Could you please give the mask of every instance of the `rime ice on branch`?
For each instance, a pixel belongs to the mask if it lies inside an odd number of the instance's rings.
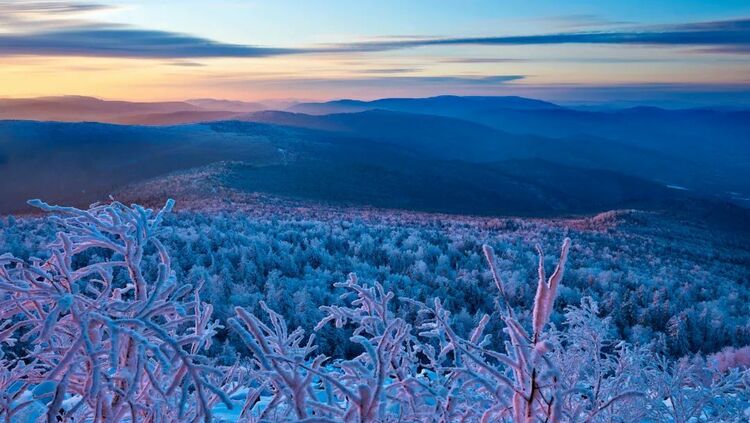
[[[527,332],[508,305],[503,282],[496,269],[494,253],[489,246],[484,249],[497,287],[506,302],[501,318],[505,321],[508,340],[505,353],[490,349],[490,338],[483,333],[491,316],[485,315],[467,339],[460,337],[451,326],[451,315],[436,298],[431,306],[404,298],[400,300],[417,306],[421,322],[415,331],[406,321],[393,315],[389,307],[394,295],[377,284],[367,288],[352,274],[347,282],[334,284],[346,290],[342,298],[353,296],[350,306],[321,306],[326,315],[315,330],[332,321],[338,329],[347,326],[353,329],[352,341],[362,346],[363,353],[353,359],[333,361],[322,355],[311,357],[314,348],[311,336],[305,343],[301,330],[289,332],[280,316],[263,305],[269,315],[270,327],[241,308],[237,309],[238,318],[231,321],[251,351],[258,381],[247,401],[242,418],[263,420],[324,422],[455,421],[553,422],[572,421],[594,421],[614,404],[631,401],[640,394],[627,390],[602,392],[595,401],[589,401],[575,409],[577,390],[562,378],[550,351],[561,345],[544,330],[552,312],[557,289],[562,279],[570,242],[566,238],[557,268],[548,280],[545,275],[541,253],[537,294],[532,313],[532,332]],[[264,392],[272,398],[259,414],[254,416],[250,412]],[[589,359],[579,354],[578,359]]]
[[[230,323],[240,334],[253,355],[259,381],[248,397],[241,418],[250,418],[253,405],[266,389],[272,396],[268,406],[257,416],[257,421],[349,422],[380,422],[391,421],[398,416],[407,421],[429,421],[434,411],[423,402],[429,395],[417,380],[418,364],[415,347],[416,343],[410,325],[400,318],[394,317],[388,306],[393,297],[378,284],[371,288],[359,284],[355,275],[351,274],[348,282],[334,284],[347,290],[343,298],[353,295],[351,307],[325,306],[321,307],[328,315],[317,325],[316,330],[332,321],[338,329],[346,325],[354,327],[351,341],[360,345],[365,352],[350,360],[338,360],[332,363],[324,354],[312,358],[314,336],[309,337],[305,343],[301,328],[289,333],[283,318],[262,304],[272,322],[270,327],[241,308],[237,307],[237,319],[231,319]]]
[[[16,353],[6,353],[0,376],[0,416],[7,421],[39,402],[45,405],[46,421],[142,422],[147,421],[193,422],[199,420],[211,422],[211,409],[218,400],[230,402],[218,387],[225,377],[203,353],[208,348],[219,325],[211,319],[212,306],[201,301],[197,287],[178,283],[170,266],[170,258],[158,237],[163,216],[174,206],[172,199],[158,213],[138,206],[128,207],[118,202],[92,206],[89,210],[52,206],[35,199],[29,204],[56,215],[52,218],[63,228],[49,248],[50,258],[43,260],[35,258],[25,262],[8,254],[0,256],[0,344],[4,352],[14,345]],[[158,253],[158,272],[154,275],[144,274],[143,257],[146,248],[154,248]],[[34,400],[28,401],[28,391],[39,392],[41,387],[48,387]]]
[[[490,316],[485,314],[468,339],[461,338],[451,327],[449,313],[437,298],[431,308],[421,304],[421,312],[430,318],[420,326],[421,335],[438,340],[439,354],[429,354],[432,369],[446,385],[440,398],[442,421],[466,420],[530,422],[543,421],[558,422],[563,420],[563,398],[566,388],[559,376],[559,372],[549,356],[552,345],[546,338],[544,331],[552,312],[557,290],[563,275],[570,243],[570,239],[565,239],[557,268],[548,280],[545,275],[543,254],[538,246],[539,262],[537,291],[532,311],[532,331],[528,333],[509,306],[504,282],[497,271],[494,250],[486,245],[484,251],[496,286],[503,300],[501,317],[506,325],[507,343],[504,352],[489,350],[489,337],[483,335]]]

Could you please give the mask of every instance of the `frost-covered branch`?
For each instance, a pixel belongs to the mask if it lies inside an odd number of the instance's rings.
[[[44,404],[46,421],[74,421],[117,422],[126,418],[130,421],[211,421],[211,405],[217,397],[230,402],[214,383],[221,378],[221,373],[204,353],[211,343],[219,323],[210,320],[212,306],[201,301],[196,288],[176,281],[166,249],[157,238],[163,217],[174,206],[171,200],[158,212],[136,206],[129,207],[117,202],[93,206],[88,210],[54,206],[35,200],[29,204],[54,214],[53,219],[62,229],[49,247],[49,258],[24,261],[7,254],[0,257],[0,318],[4,322],[0,342],[3,348],[14,346],[18,352],[4,358],[4,379],[12,382],[3,400],[6,404],[0,413],[7,420],[22,407],[30,408],[27,392],[32,392],[32,400]],[[143,256],[148,247],[158,252],[158,270],[155,275],[144,272]],[[39,391],[47,391],[47,398],[36,398]]]

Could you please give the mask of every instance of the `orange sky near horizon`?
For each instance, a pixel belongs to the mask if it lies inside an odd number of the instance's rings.
[[[443,83],[427,84],[410,84],[409,78],[437,78],[447,75],[460,75],[466,78],[479,78],[490,75],[524,75],[523,79],[499,83],[493,86],[453,86],[446,89],[474,95],[522,91],[525,86],[536,87],[547,85],[611,85],[644,83],[643,72],[648,71],[647,83],[711,84],[718,79],[727,84],[748,83],[746,75],[750,75],[750,63],[740,63],[730,67],[723,65],[721,55],[713,61],[686,62],[686,66],[676,74],[673,61],[646,63],[634,61],[612,69],[609,64],[583,63],[551,60],[547,61],[467,64],[439,62],[425,54],[403,55],[397,60],[387,57],[359,61],[351,57],[343,58],[330,55],[286,56],[266,58],[222,58],[182,60],[81,57],[41,57],[21,56],[0,58],[0,97],[13,98],[67,95],[84,95],[102,98],[142,101],[179,100],[191,98],[220,98],[250,101],[273,99],[311,99],[318,100],[346,97],[367,99],[397,95],[430,95],[440,91]],[[395,77],[402,83],[391,86],[386,81]],[[380,84],[368,84],[373,77]]]
[[[347,97],[365,99],[394,96],[542,94],[577,88],[676,85],[698,90],[750,90],[749,20],[741,17],[750,10],[740,2],[712,7],[692,3],[679,9],[654,6],[650,12],[611,1],[597,2],[585,1],[569,6],[563,16],[555,2],[527,5],[527,9],[498,7],[496,1],[480,0],[469,5],[450,0],[439,7],[420,1],[399,8],[391,2],[364,2],[358,5],[336,0],[313,4],[281,0],[277,3],[242,3],[222,1],[210,5],[194,0],[160,2],[99,0],[88,4],[74,0],[8,0],[0,4],[0,97],[9,98],[69,95],[145,101],[217,98],[251,101],[274,99],[322,100]],[[700,39],[693,44],[682,42],[681,33]],[[590,42],[570,41],[570,37],[593,36]],[[645,35],[643,44],[628,39]],[[715,37],[726,29],[732,36]],[[530,40],[518,41],[517,36],[529,36]]]

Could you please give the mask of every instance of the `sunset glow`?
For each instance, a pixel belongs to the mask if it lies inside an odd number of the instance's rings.
[[[443,2],[438,9],[423,1],[408,3],[327,1],[291,6],[288,1],[272,2],[231,1],[97,2],[11,0],[0,5],[0,97],[80,95],[133,100],[157,100],[205,97],[250,100],[284,99],[373,98],[388,96],[423,96],[441,93],[494,95],[540,93],[546,98],[565,102],[568,89],[580,89],[594,100],[606,91],[610,100],[637,95],[643,85],[663,85],[650,96],[672,98],[675,92],[700,92],[720,103],[723,91],[748,92],[750,68],[750,6],[745,2],[663,2],[652,11],[613,2],[580,1],[562,11],[552,2],[537,2],[530,6],[516,1]]]

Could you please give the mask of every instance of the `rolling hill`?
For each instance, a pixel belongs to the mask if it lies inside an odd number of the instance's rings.
[[[706,159],[697,155],[676,154],[667,149],[657,149],[626,142],[585,135],[556,138],[534,135],[510,133],[483,124],[456,118],[379,110],[323,115],[311,115],[283,112],[261,112],[239,116],[238,119],[302,128],[323,130],[347,136],[364,136],[435,159],[458,160],[480,163],[517,159],[536,159],[573,167],[613,171],[667,185],[684,187],[712,195],[723,192],[744,190],[748,188],[746,181],[731,179],[733,174],[750,174],[749,169],[736,169],[725,175],[724,170],[701,164]]]
[[[128,126],[94,123],[74,123],[15,121],[0,122],[0,194],[0,213],[22,209],[28,198],[45,198],[51,201],[81,204],[103,199],[117,188],[132,182],[223,160],[243,160],[255,163],[267,163],[279,160],[280,156],[276,146],[266,136],[257,134],[238,135],[233,133],[218,133],[203,125],[188,125],[169,127]]]
[[[93,122],[150,125],[170,125],[184,123],[194,123],[203,121],[231,119],[234,115],[266,109],[262,104],[234,101],[207,99],[198,99],[185,101],[153,102],[115,101],[82,96],[61,96],[53,97],[6,99],[0,98],[0,119],[75,122]]]
[[[127,185],[218,162],[231,162],[219,179],[224,186],[243,192],[259,192],[325,202],[340,202],[385,207],[473,214],[534,215],[542,216],[594,212],[624,207],[659,208],[671,199],[684,198],[685,194],[642,179],[611,171],[568,166],[534,158],[476,162],[421,153],[416,148],[405,148],[397,143],[343,133],[250,122],[231,121],[184,125],[151,127],[89,123],[63,123],[7,121],[0,123],[0,179],[11,182],[0,186],[0,212],[23,210],[26,198],[42,197],[55,202],[83,203],[101,199]]]
[[[688,188],[706,194],[728,197],[750,197],[750,111],[742,110],[702,109],[669,110],[653,107],[639,107],[601,111],[587,111],[561,107],[550,103],[512,97],[459,97],[445,96],[418,99],[385,99],[368,102],[345,100],[322,103],[303,103],[290,110],[314,114],[355,113],[374,111],[386,111],[417,114],[423,113],[476,123],[507,133],[566,140],[573,150],[581,151],[580,146],[597,147],[591,140],[598,140],[609,146],[618,145],[612,153],[603,155],[618,159],[613,168],[605,156],[605,168]],[[642,160],[629,154],[619,160],[623,146],[663,158],[662,164],[646,162],[645,167],[656,171],[643,172],[640,168]]]

